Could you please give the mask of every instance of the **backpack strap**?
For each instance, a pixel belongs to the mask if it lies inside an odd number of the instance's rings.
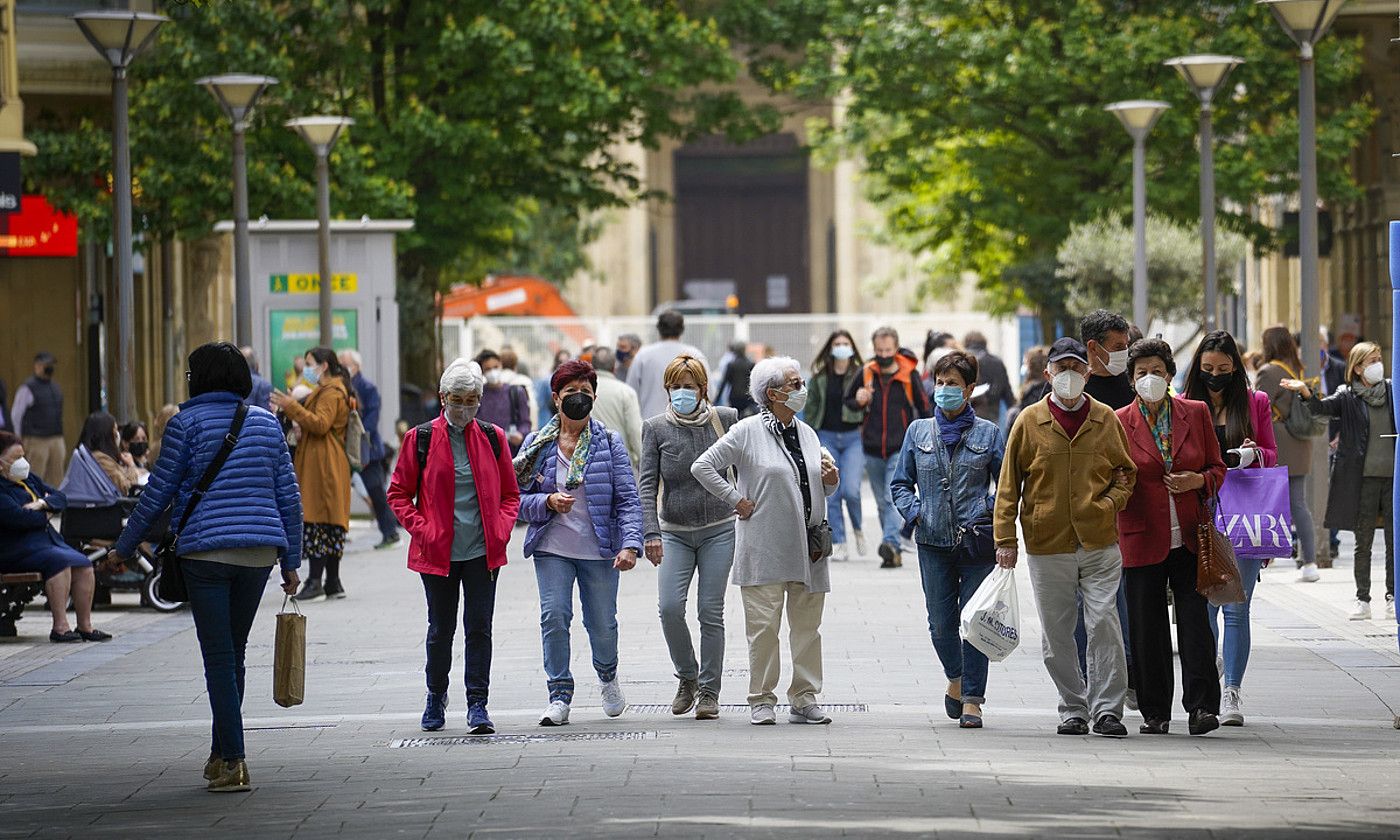
[[[431,442],[433,425],[430,420],[415,427],[415,437],[417,460],[420,478],[426,462]]]
[[[477,418],[476,422],[489,441],[493,454],[498,461],[502,452],[501,442],[496,432],[496,427],[492,424]]]

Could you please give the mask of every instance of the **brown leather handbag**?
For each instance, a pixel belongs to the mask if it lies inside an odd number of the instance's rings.
[[[1212,605],[1221,606],[1245,601],[1245,594],[1241,575],[1230,540],[1215,525],[1218,496],[1208,503],[1203,494],[1200,499],[1200,514],[1196,529],[1197,543],[1197,589]]]

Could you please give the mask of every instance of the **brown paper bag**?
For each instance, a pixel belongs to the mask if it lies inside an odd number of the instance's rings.
[[[295,602],[291,602],[296,612],[279,612],[276,617],[276,626],[273,671],[273,696],[276,703],[284,708],[302,704],[304,699],[306,633],[306,618],[300,614]],[[284,599],[284,611],[288,601]]]

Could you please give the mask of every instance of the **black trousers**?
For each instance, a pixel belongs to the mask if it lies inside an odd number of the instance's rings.
[[[1221,695],[1214,640],[1209,624],[1207,600],[1196,591],[1197,557],[1184,547],[1170,551],[1164,562],[1149,566],[1123,569],[1129,616],[1129,640],[1135,664],[1139,710],[1145,719],[1167,720],[1171,715],[1171,702],[1175,690],[1172,657],[1173,651],[1167,593],[1170,586],[1176,611],[1178,644],[1182,669],[1183,707],[1189,712],[1200,708],[1218,715]]]
[[[384,541],[392,540],[398,537],[398,522],[388,505],[385,481],[385,464],[383,460],[374,460],[365,464],[361,470],[360,475],[370,501],[376,521]]]
[[[464,602],[461,618],[465,639],[464,680],[468,704],[486,702],[488,698],[492,652],[492,629],[496,584],[495,575],[487,569],[486,558],[482,557],[468,561],[451,563],[449,574],[445,576],[420,573],[424,586],[428,616],[425,673],[428,691],[443,694],[448,690],[459,603]]]

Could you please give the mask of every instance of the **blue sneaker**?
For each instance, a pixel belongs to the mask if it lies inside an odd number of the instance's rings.
[[[488,715],[485,701],[480,701],[469,702],[468,714],[469,728],[469,735],[490,735],[495,733],[494,725]]]
[[[421,721],[421,727],[423,731],[439,731],[445,726],[445,718],[448,699],[446,692],[440,693],[428,692],[425,709]]]

